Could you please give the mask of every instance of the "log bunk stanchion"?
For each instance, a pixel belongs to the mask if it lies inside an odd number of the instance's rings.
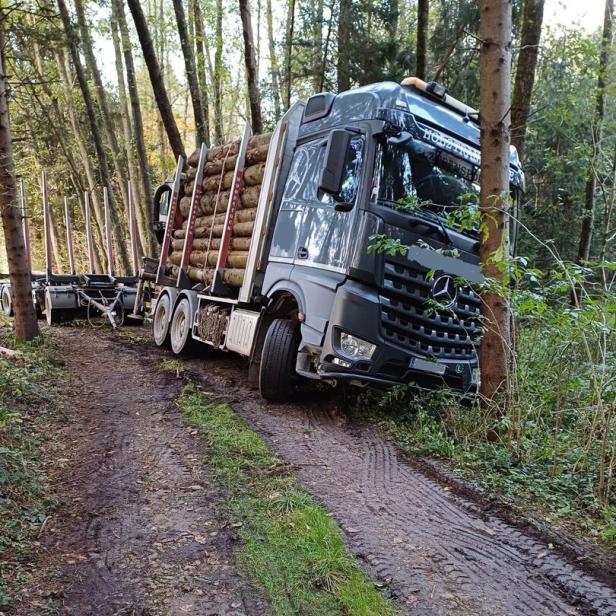
[[[30,239],[29,222],[23,178],[20,178],[20,195],[22,218],[22,230],[23,232],[25,249],[28,266],[29,271],[32,273],[31,258],[31,250]]]
[[[114,270],[114,260],[113,245],[111,223],[110,206],[109,201],[108,188],[104,187],[103,191],[104,205],[105,237],[107,253],[107,272],[109,277],[113,277],[115,273]]]
[[[85,223],[86,227],[86,240],[88,257],[89,271],[92,275],[96,273],[94,254],[94,244],[92,230],[92,224],[90,202],[89,193],[86,191],[84,195]]]
[[[245,167],[247,149],[249,140],[251,136],[251,128],[247,121],[245,125],[241,142],[235,165],[232,187],[230,193],[220,245],[216,267],[213,277],[212,283],[209,290],[211,295],[227,296],[231,295],[229,287],[223,282],[224,268],[226,267],[229,250],[235,217],[240,197],[240,191],[243,185],[243,175]]]
[[[174,285],[176,281],[168,277],[165,273],[169,254],[176,215],[178,208],[180,190],[184,164],[184,159],[179,155],[173,184],[171,198],[163,241],[161,248],[159,264],[155,282],[158,285]]]
[[[74,251],[73,236],[72,223],[69,206],[68,199],[65,195],[64,200],[64,207],[65,219],[66,235],[69,266],[71,275],[76,275],[76,270],[74,256]]]
[[[45,272],[47,281],[49,283],[52,276],[51,236],[51,223],[48,198],[47,171],[43,170],[41,174],[41,187],[43,206],[44,238]]]

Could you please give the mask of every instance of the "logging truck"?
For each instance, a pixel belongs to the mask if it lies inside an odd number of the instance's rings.
[[[408,384],[431,388],[446,386],[472,394],[479,383],[480,300],[476,288],[480,281],[478,224],[467,222],[478,206],[480,158],[478,112],[448,95],[441,85],[407,77],[401,84],[383,82],[337,94],[321,93],[291,106],[271,135],[252,136],[247,125],[240,141],[207,149],[205,145],[189,157],[187,170],[180,156],[174,178],[159,188],[155,197],[155,224],[161,240],[160,260],[145,260],[141,282],[157,286],[152,311],[154,341],[178,354],[197,343],[243,355],[249,359],[249,377],[258,382],[263,397],[279,403],[293,397],[299,379],[381,386]],[[511,196],[515,204],[523,189],[524,177],[515,149],[511,150],[510,169]]]

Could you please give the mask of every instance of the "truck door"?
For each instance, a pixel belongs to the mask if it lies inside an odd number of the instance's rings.
[[[303,215],[297,235],[298,240],[296,245],[294,262],[295,266],[306,265],[341,272],[346,271],[351,250],[356,209],[354,205],[359,187],[364,155],[365,138],[359,134],[350,140],[346,156],[341,193],[335,197],[318,189],[319,179],[325,156],[326,140],[321,139],[304,144],[311,168],[311,172],[302,188]],[[351,207],[350,211],[336,211],[337,202],[343,202]]]

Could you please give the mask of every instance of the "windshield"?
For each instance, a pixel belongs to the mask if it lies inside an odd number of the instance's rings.
[[[459,159],[446,152],[414,139],[411,145],[399,145],[380,142],[377,148],[373,196],[379,200],[388,202],[397,209],[412,211],[413,209],[426,210],[439,215],[447,215],[462,206],[472,209],[479,207],[479,186],[475,181],[478,171],[474,166]]]

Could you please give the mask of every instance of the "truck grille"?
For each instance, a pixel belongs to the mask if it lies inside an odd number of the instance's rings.
[[[475,357],[480,337],[480,297],[470,288],[458,288],[456,300],[450,308],[441,310],[431,305],[433,278],[428,279],[427,270],[423,270],[407,262],[402,264],[386,259],[384,267],[384,281],[380,292],[381,314],[381,332],[384,338],[395,344],[424,355],[441,359],[448,359],[468,361]]]

